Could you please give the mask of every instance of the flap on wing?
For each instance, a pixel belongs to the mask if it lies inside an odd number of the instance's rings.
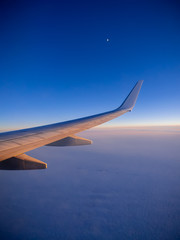
[[[13,157],[0,162],[0,170],[28,170],[39,169],[43,169],[47,168],[47,164],[39,160],[29,156],[25,154],[22,154],[16,157]]]
[[[46,145],[47,146],[73,146],[88,145],[92,144],[92,141],[78,136],[70,136],[59,140]]]

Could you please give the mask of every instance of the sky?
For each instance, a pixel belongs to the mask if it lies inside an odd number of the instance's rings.
[[[129,113],[103,126],[148,125],[180,125],[180,110],[179,106],[180,100],[180,16],[179,12],[180,6],[179,1],[93,1],[9,1],[0,2],[0,95],[1,109],[0,130],[29,127],[69,120],[111,110],[119,106],[137,81],[143,79],[144,83],[136,105],[132,113]]]

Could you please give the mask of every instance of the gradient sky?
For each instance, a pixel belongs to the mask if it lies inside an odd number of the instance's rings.
[[[142,124],[179,124],[180,114],[180,96],[179,92],[180,88],[180,6],[179,1],[91,1],[6,1],[0,2],[0,96],[1,108],[0,129],[6,129],[21,128],[67,120],[81,117],[109,110],[119,106],[136,82],[144,78],[144,84],[134,111],[110,122],[111,125]],[[109,43],[105,40],[109,38]]]

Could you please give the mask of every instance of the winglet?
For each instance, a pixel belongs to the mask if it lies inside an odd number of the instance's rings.
[[[134,107],[139,93],[142,85],[143,84],[143,80],[139,80],[129,94],[122,104],[117,110],[123,110],[132,111],[133,107]]]

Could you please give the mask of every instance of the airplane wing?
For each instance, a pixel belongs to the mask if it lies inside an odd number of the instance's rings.
[[[50,146],[73,146],[91,144],[93,141],[75,136],[75,134],[91,128],[111,120],[128,112],[132,110],[135,104],[140,90],[143,82],[142,80],[138,81],[125,100],[120,107],[114,110],[99,114],[78,119],[37,127],[7,132],[0,133],[0,169],[16,170],[39,169],[47,168],[47,164],[41,161],[24,154],[26,152],[45,145]]]

